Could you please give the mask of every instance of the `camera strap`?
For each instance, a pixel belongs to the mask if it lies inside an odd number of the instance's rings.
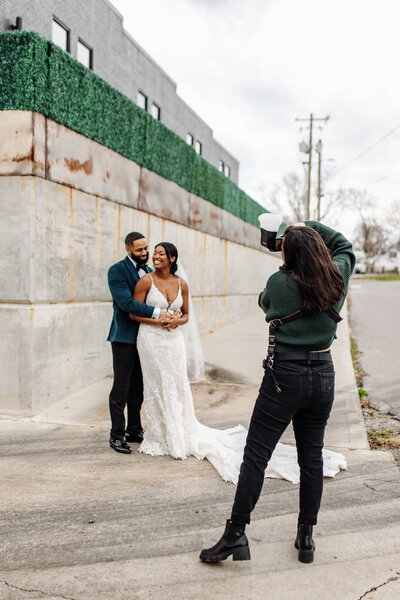
[[[268,368],[274,384],[277,393],[281,393],[281,389],[275,375],[273,370],[275,350],[276,334],[277,328],[287,323],[295,320],[306,314],[302,308],[284,317],[274,319],[270,321],[268,333],[268,344],[267,355],[262,364],[264,369]],[[326,314],[337,323],[338,323],[343,319],[334,308],[330,308],[324,313]]]

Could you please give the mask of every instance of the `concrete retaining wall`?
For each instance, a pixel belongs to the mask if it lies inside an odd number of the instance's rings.
[[[0,328],[3,333],[0,352],[0,409],[35,413],[111,373],[110,347],[106,340],[112,312],[106,273],[110,265],[124,257],[124,237],[130,231],[139,230],[147,237],[151,247],[161,241],[170,241],[176,244],[189,277],[200,329],[205,332],[239,318],[255,307],[257,295],[263,287],[268,276],[278,265],[277,260],[260,249],[258,229],[104,147],[35,113],[20,111],[0,112],[0,290]]]

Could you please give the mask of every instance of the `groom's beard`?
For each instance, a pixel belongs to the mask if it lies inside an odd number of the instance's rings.
[[[132,251],[130,257],[137,263],[138,268],[146,265],[148,261],[149,257],[149,253],[146,254],[145,258],[141,259],[141,258],[134,255]]]

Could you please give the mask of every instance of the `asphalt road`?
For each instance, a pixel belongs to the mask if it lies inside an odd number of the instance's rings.
[[[390,413],[400,417],[400,350],[399,346],[400,328],[399,308],[400,304],[400,281],[381,281],[353,278],[350,289],[351,307],[350,313],[352,333],[362,354],[360,358],[361,365],[367,374],[364,380],[364,386],[374,407],[382,409],[389,409]]]

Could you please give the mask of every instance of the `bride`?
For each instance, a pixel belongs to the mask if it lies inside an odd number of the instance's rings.
[[[141,278],[135,286],[134,296],[136,300],[170,313],[170,319],[162,322],[158,320],[129,316],[140,323],[137,345],[143,375],[146,428],[139,451],[153,456],[170,455],[175,458],[184,459],[191,455],[201,460],[205,458],[213,465],[225,481],[237,483],[247,432],[242,425],[223,430],[215,429],[203,425],[196,419],[187,368],[188,363],[193,365],[192,356],[187,357],[184,329],[188,329],[189,312],[191,305],[188,282],[179,275],[181,270],[176,247],[169,242],[162,242],[155,247],[152,259],[155,271]],[[298,484],[299,476],[296,448],[288,445],[278,444],[265,473],[266,477],[283,478]],[[345,458],[337,453],[324,450],[324,475],[333,477],[341,468],[346,468]],[[196,379],[204,379],[199,372],[201,368],[197,368]],[[191,313],[192,323],[195,317]],[[195,353],[197,358],[201,350]]]

